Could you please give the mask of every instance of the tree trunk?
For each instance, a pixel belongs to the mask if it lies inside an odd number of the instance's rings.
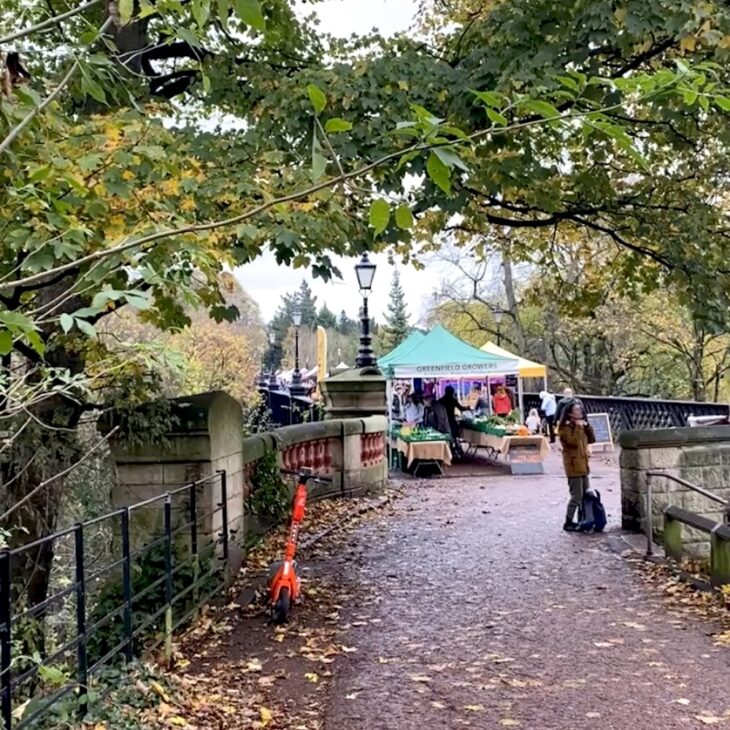
[[[520,317],[520,310],[518,301],[515,293],[512,264],[509,248],[509,243],[503,249],[502,258],[503,280],[508,309],[512,317],[514,326],[514,339],[518,354],[522,354],[526,352],[526,344],[524,330]]]

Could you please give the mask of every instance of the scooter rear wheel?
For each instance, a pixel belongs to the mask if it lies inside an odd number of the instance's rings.
[[[272,621],[276,624],[282,624],[287,622],[289,618],[291,603],[290,588],[282,588],[279,593],[279,595],[272,609]]]

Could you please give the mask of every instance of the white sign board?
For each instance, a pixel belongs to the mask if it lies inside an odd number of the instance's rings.
[[[430,365],[400,365],[394,367],[394,377],[399,378],[431,378],[464,377],[510,373],[514,373],[518,371],[519,364],[517,360],[501,360],[470,363],[461,363]]]

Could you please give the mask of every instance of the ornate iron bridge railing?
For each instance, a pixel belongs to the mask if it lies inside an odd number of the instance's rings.
[[[623,431],[678,427],[687,427],[689,416],[730,416],[730,405],[704,402],[597,396],[578,395],[588,413],[608,413],[614,438],[618,437]],[[538,408],[541,403],[538,394],[525,394],[525,409]]]

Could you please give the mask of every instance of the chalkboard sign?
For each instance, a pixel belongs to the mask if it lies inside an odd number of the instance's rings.
[[[600,446],[613,448],[613,443],[611,431],[610,418],[608,413],[594,413],[592,414],[587,414],[587,419],[589,423],[593,428],[596,439],[595,445]]]

